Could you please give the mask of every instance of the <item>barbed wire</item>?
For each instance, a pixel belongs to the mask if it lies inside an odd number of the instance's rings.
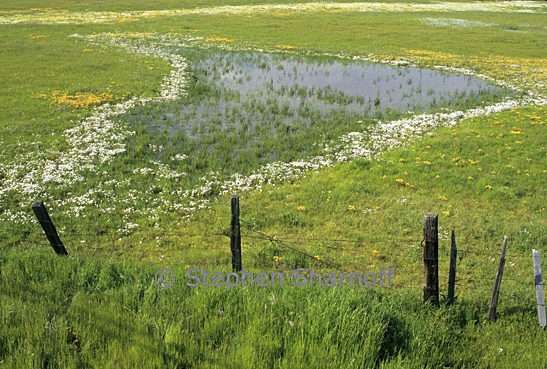
[[[322,245],[322,247],[344,251],[362,250],[363,245],[370,243],[398,244],[405,243],[409,243],[422,244],[423,240],[419,240],[414,238],[398,238],[370,239],[359,237],[356,239],[341,239],[337,238],[333,239],[310,237],[281,238],[276,235],[272,236],[266,234],[259,230],[255,229],[252,225],[247,225],[251,234],[241,233],[242,238],[256,239],[270,242],[317,260],[315,256],[308,253],[297,247],[296,243],[300,244],[313,242],[355,244],[355,246],[342,246]],[[205,237],[230,237],[229,230],[224,232],[204,233],[170,232],[164,232],[156,239],[168,236]],[[470,254],[479,257],[498,259],[498,253],[491,254],[481,253],[473,250],[465,249],[458,249],[457,253],[460,261]],[[399,259],[414,260],[418,261],[423,258],[422,251],[416,248],[416,255],[412,255],[390,252],[389,257],[395,260]],[[182,250],[222,251],[225,248],[213,247],[204,247],[202,248],[191,246]],[[91,250],[97,252],[120,251],[120,248],[92,247],[85,247],[85,250]],[[450,257],[450,247],[439,248],[439,260]],[[170,248],[158,250],[137,250],[146,253],[160,253],[170,251],[183,251],[180,249],[175,249]],[[523,255],[507,254],[505,260],[518,259],[527,259],[530,257]],[[74,247],[78,251],[83,251],[81,247]],[[324,260],[318,260],[327,265],[328,262]],[[111,241],[113,245],[117,241],[113,239]],[[330,262],[332,268],[337,266]],[[73,234],[72,238],[77,238]]]

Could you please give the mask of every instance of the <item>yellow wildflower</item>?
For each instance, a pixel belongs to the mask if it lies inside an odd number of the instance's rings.
[[[231,39],[223,37],[209,37],[211,38],[206,38],[206,41],[211,42],[222,42],[229,43],[234,42],[234,39]]]
[[[294,50],[295,47],[290,45],[286,45],[280,44],[281,45],[276,45],[276,48],[280,50],[284,50],[289,51]]]
[[[68,95],[68,91],[53,91],[51,94],[50,99],[55,103],[59,105],[67,105],[73,108],[87,108],[93,105],[99,105],[104,103],[113,101],[114,99],[112,94],[104,92],[98,94],[87,92],[81,93],[79,92],[74,95]]]

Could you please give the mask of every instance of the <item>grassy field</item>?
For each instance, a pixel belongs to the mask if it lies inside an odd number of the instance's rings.
[[[547,340],[537,323],[531,249],[546,250],[547,166],[547,54],[544,2],[429,2],[325,3],[291,6],[289,1],[175,2],[69,2],[58,0],[49,3],[4,1],[0,7],[0,302],[0,368],[236,368],[538,368],[547,366],[542,350]],[[500,87],[500,93],[445,102],[429,110],[409,112],[386,109],[379,103],[371,116],[344,115],[338,110],[322,118],[315,109],[327,100],[342,107],[353,98],[321,91],[321,100],[307,90],[292,90],[318,105],[300,107],[292,122],[290,110],[269,95],[247,104],[243,116],[262,110],[267,124],[227,126],[212,114],[201,127],[174,135],[165,121],[183,107],[238,103],[242,96],[225,92],[207,70],[193,66],[207,53],[270,52],[281,58],[307,58],[326,65],[334,60],[352,64],[362,61],[436,69],[481,79]],[[190,268],[230,273],[229,228],[229,194],[240,193],[244,270],[289,275],[298,268],[326,273],[371,272],[396,268],[391,286],[295,287],[289,277],[284,286],[188,287],[184,277]],[[422,231],[424,213],[439,213],[441,308],[422,305]],[[33,215],[30,204],[43,198],[69,252],[68,259],[54,255]],[[487,323],[486,314],[504,235],[510,237],[497,321]],[[451,230],[455,231],[458,248],[457,304],[445,307]],[[153,280],[159,268],[171,268],[177,277],[172,289],[160,289]],[[220,114],[237,117],[237,109]],[[282,102],[290,86],[280,92]],[[241,157],[230,161],[233,150]]]

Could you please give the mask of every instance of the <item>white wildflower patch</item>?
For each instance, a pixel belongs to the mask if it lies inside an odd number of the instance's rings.
[[[188,157],[187,155],[181,154],[176,154],[175,156],[170,159],[180,161],[187,159]]]
[[[468,28],[495,27],[499,25],[493,23],[489,23],[478,21],[472,21],[464,19],[452,18],[434,18],[429,17],[419,19],[425,24],[432,27],[437,27],[460,28]]]
[[[134,97],[130,100],[112,105],[108,103],[95,108],[91,116],[82,120],[79,124],[63,133],[70,148],[66,151],[56,151],[52,149],[27,153],[18,157],[14,164],[1,164],[0,171],[4,178],[0,191],[0,200],[13,193],[22,194],[25,201],[20,205],[24,208],[17,213],[20,221],[27,220],[28,204],[39,198],[47,197],[47,190],[51,185],[60,188],[70,188],[77,182],[85,181],[84,172],[101,173],[101,165],[107,163],[115,156],[126,151],[125,140],[135,133],[128,127],[115,123],[112,118],[126,114],[136,106],[156,102],[176,100],[185,94],[186,79],[185,75],[186,61],[180,55],[170,54],[151,44],[129,43],[122,37],[117,40],[116,46],[126,47],[129,52],[161,58],[169,62],[173,69],[163,80],[159,97],[153,99]],[[93,190],[77,198],[69,197],[58,205],[75,204],[69,214],[76,217],[81,215],[85,205],[95,205],[91,197]],[[172,173],[161,164],[157,167],[160,178],[177,178],[184,175],[180,173]],[[156,169],[138,168],[133,173],[152,174]],[[14,220],[18,217],[9,212],[10,218]],[[72,36],[76,38],[84,38],[78,35]],[[3,213],[2,218],[6,218],[7,213]],[[89,40],[98,40],[97,36]],[[157,150],[163,149],[157,146]]]

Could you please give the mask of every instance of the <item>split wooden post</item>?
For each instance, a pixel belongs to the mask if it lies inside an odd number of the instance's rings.
[[[450,265],[449,273],[448,292],[448,305],[453,304],[454,300],[455,289],[456,269],[457,252],[454,229],[453,231],[452,229],[451,240]]]
[[[424,292],[424,302],[428,302],[438,306],[439,302],[438,275],[438,214],[425,214],[424,219],[424,239],[425,243],[424,252],[424,284],[423,288]]]
[[[498,269],[495,280],[489,307],[488,318],[491,321],[495,321],[496,317],[496,311],[501,283],[504,268],[506,251],[507,241],[507,236],[504,237],[501,254]]]
[[[239,195],[231,195],[231,217],[230,240],[230,245],[232,257],[232,270],[239,273],[242,269],[241,244],[240,222],[239,217],[240,213],[239,202]]]
[[[542,274],[540,260],[540,254],[538,250],[533,249],[533,258],[534,270],[535,284],[537,304],[538,314],[539,323],[540,327],[545,328],[547,324],[545,305],[543,284],[542,283]]]
[[[56,229],[45,207],[45,206],[42,200],[36,202],[31,206],[43,230],[56,254],[61,255],[69,255],[65,247],[60,239]]]

